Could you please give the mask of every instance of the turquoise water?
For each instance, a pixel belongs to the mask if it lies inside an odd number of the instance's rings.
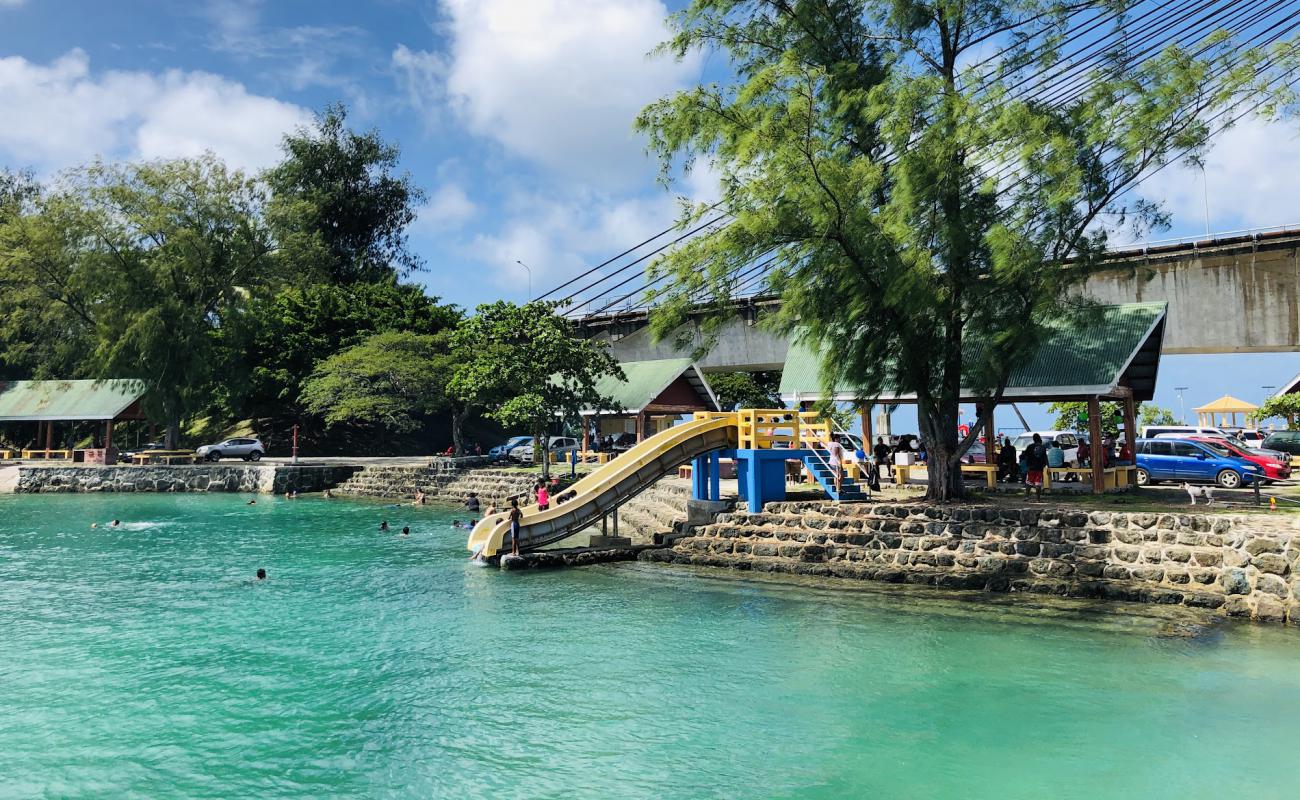
[[[629,565],[540,573],[505,573],[469,565],[450,512],[308,498],[293,501],[224,495],[0,496],[0,797],[672,797],[1073,798],[1296,797],[1300,790],[1300,630],[1229,624],[1192,639],[1174,636],[1158,610],[1128,606],[1153,616],[1120,618],[1088,605],[1037,606],[1025,597],[976,604],[963,596],[793,584],[724,573]],[[259,565],[271,573],[265,584],[248,581]],[[119,530],[90,529],[115,517],[125,522]],[[376,532],[385,517],[396,531]]]

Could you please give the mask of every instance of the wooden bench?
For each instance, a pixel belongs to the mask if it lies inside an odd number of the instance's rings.
[[[998,471],[998,466],[995,464],[978,464],[962,464],[960,469],[963,474],[983,474],[988,488],[995,488]]]
[[[1115,489],[1126,488],[1131,485],[1130,473],[1137,468],[1133,466],[1118,466],[1103,468],[1103,489]],[[1043,488],[1051,488],[1053,473],[1060,473],[1078,475],[1082,483],[1090,487],[1092,479],[1092,467],[1050,467],[1044,470]]]
[[[162,451],[154,450],[134,454],[131,458],[132,463],[138,465],[146,465],[161,464],[165,465],[182,464],[194,464],[198,458],[197,454],[191,451]]]
[[[56,459],[63,460],[71,460],[73,451],[65,449],[25,449],[21,451],[22,459],[37,459],[52,460]]]

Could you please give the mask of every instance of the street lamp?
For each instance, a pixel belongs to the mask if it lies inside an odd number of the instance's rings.
[[[1181,387],[1174,387],[1178,394],[1180,405],[1180,423],[1186,425],[1185,413],[1185,409],[1183,397],[1183,392],[1187,390],[1190,387],[1183,386]]]
[[[532,279],[530,267],[520,260],[516,260],[516,263],[523,267],[526,271],[528,276],[528,299],[530,303],[532,299],[532,286],[531,281]]]

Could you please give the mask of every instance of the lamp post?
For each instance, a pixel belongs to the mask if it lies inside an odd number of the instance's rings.
[[[532,299],[532,293],[531,282],[532,278],[531,273],[531,268],[520,260],[516,260],[516,263],[523,267],[526,271],[528,276],[528,299],[530,303]]]
[[[1183,394],[1189,387],[1183,386],[1181,387],[1174,387],[1178,394],[1180,406],[1180,423],[1184,425],[1186,424]]]

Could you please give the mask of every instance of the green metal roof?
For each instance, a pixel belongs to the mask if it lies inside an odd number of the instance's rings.
[[[1070,320],[1048,323],[1050,331],[1031,361],[1013,372],[1003,396],[1007,401],[1106,395],[1120,386],[1129,386],[1138,400],[1149,400],[1153,394],[1166,309],[1164,302],[1126,304],[1101,307],[1097,316],[1082,327]],[[779,392],[785,401],[814,401],[821,398],[820,360],[804,342],[795,341],[790,344]],[[835,398],[843,400],[858,399],[859,393],[852,387],[835,387]],[[887,391],[881,392],[880,400],[913,400],[912,394]],[[968,342],[969,352],[978,352],[980,342]],[[980,398],[964,391],[963,399],[974,400]]]
[[[620,366],[626,377],[625,381],[612,376],[606,376],[597,381],[597,389],[602,396],[615,402],[620,412],[637,413],[651,403],[678,378],[684,376],[700,397],[701,405],[717,411],[716,397],[701,373],[692,360],[687,358],[621,362]],[[597,413],[594,408],[586,413]],[[601,413],[609,413],[608,408]]]
[[[0,421],[52,421],[107,420],[115,419],[124,412],[144,394],[143,383],[134,380],[108,379],[104,380],[57,380],[0,382]]]

